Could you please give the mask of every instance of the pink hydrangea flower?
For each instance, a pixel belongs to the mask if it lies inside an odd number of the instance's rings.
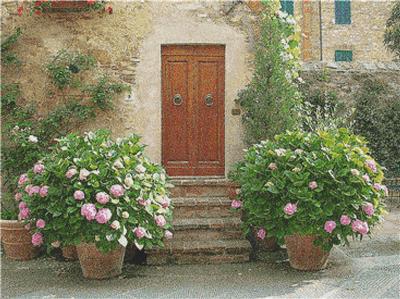
[[[268,166],[269,169],[273,171],[277,169],[277,167],[276,163],[270,163]]]
[[[146,200],[142,198],[141,197],[138,201],[139,204],[143,206],[149,206],[151,204],[151,200],[149,199]]]
[[[144,228],[140,227],[135,227],[137,228],[133,229],[133,232],[138,239],[140,239],[144,237],[146,233]]]
[[[333,231],[336,227],[336,222],[331,220],[327,220],[329,221],[326,221],[324,226],[324,230],[329,233],[332,233]]]
[[[286,205],[283,210],[284,210],[284,213],[290,216],[294,214],[297,210],[297,205],[292,203],[290,203],[286,204]]]
[[[86,197],[85,196],[84,192],[80,190],[76,190],[73,195],[74,199],[77,200],[82,200]]]
[[[25,190],[26,194],[27,192],[29,196],[32,196],[33,195],[32,190],[33,185],[30,184],[26,186],[24,190]]]
[[[373,188],[377,191],[381,191],[381,185],[378,183],[374,183],[373,186]]]
[[[101,204],[105,204],[109,202],[109,195],[107,193],[103,192],[100,192],[96,194],[96,201],[100,203]]]
[[[162,227],[166,225],[166,221],[164,217],[165,216],[159,215],[158,215],[154,217],[155,221],[157,225],[157,226]]]
[[[343,225],[348,225],[352,222],[351,221],[350,217],[346,215],[342,215],[340,219],[340,223]]]
[[[111,224],[110,227],[115,230],[119,229],[121,226],[120,227],[120,222],[118,220],[114,220]]]
[[[19,210],[27,208],[27,204],[23,201],[21,201],[18,206]]]
[[[36,222],[36,227],[42,229],[45,227],[46,223],[43,219],[38,219]]]
[[[369,181],[370,183],[370,178],[368,174],[364,174],[362,177],[364,181],[368,183]]]
[[[83,204],[81,208],[81,215],[85,217],[88,221],[94,220],[97,213],[97,210],[94,204],[90,203],[85,203],[87,204]]]
[[[77,169],[73,168],[72,168],[68,169],[68,170],[65,175],[67,177],[65,178],[71,179],[72,177],[78,173]]]
[[[110,209],[106,208],[103,208],[99,210],[96,215],[95,218],[98,223],[103,224],[107,223],[111,218],[112,217],[112,213]]]
[[[167,239],[172,239],[173,235],[173,233],[171,231],[167,230],[164,232],[164,237]]]
[[[40,174],[44,172],[45,168],[45,166],[41,163],[36,163],[33,168],[33,172],[37,174]]]
[[[389,195],[388,190],[388,189],[385,185],[381,185],[381,191],[382,189],[384,191],[384,195],[387,196]]]
[[[39,194],[40,190],[40,187],[38,186],[34,186],[32,187],[31,188],[31,194],[29,195],[38,194]]]
[[[29,231],[31,229],[31,225],[32,224],[28,223],[24,226],[25,229]]]
[[[231,207],[237,209],[241,207],[242,205],[241,201],[237,200],[233,200],[231,203]]]
[[[377,168],[376,164],[374,160],[368,159],[370,160],[366,160],[365,163],[366,167],[368,167],[371,171],[375,173],[377,172]]]
[[[43,235],[39,232],[37,232],[32,235],[32,244],[35,246],[39,246],[43,244]]]
[[[18,186],[20,186],[20,187],[24,184],[29,181],[28,177],[26,173],[22,174],[19,178],[18,182]]]
[[[161,206],[164,208],[165,208],[169,207],[170,203],[171,200],[170,200],[168,196],[163,196],[161,200],[160,201]]]
[[[352,222],[352,228],[353,232],[357,232],[363,235],[367,234],[369,230],[368,223],[357,219]]]
[[[22,198],[22,193],[18,192],[15,194],[15,199],[16,201],[20,201]]]
[[[41,197],[46,197],[48,194],[48,188],[50,187],[46,186],[42,186],[39,191],[40,198]]]
[[[309,184],[309,188],[312,190],[316,189],[318,186],[317,182],[315,181],[311,181]]]
[[[124,195],[125,191],[124,187],[122,185],[116,184],[117,185],[112,185],[110,189],[110,192],[112,196],[116,197],[120,197]]]
[[[355,169],[351,169],[351,174],[355,176],[358,176],[360,174],[359,170]]]
[[[262,239],[260,240],[264,240],[266,235],[266,230],[264,228],[260,228],[257,232],[257,238]]]
[[[372,216],[374,213],[374,207],[372,203],[367,203],[362,206],[362,208],[363,212],[369,216]]]
[[[79,179],[82,180],[82,181],[87,179],[90,174],[90,173],[91,172],[86,169],[81,169],[79,175]]]
[[[20,209],[20,211],[18,215],[18,217],[20,220],[24,220],[28,218],[29,218],[30,214],[30,212],[29,208],[24,208]]]

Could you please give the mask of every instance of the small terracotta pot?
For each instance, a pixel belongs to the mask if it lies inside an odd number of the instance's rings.
[[[15,220],[0,220],[1,239],[5,253],[8,258],[15,260],[29,260],[35,258],[38,254],[39,251],[37,247],[33,246],[31,241],[32,237],[29,230],[25,229],[24,224],[19,221]]]
[[[274,251],[278,250],[280,248],[275,237],[268,237],[268,233],[267,231],[266,236],[263,241],[257,237],[257,231],[255,228],[253,231],[253,236],[256,243],[256,248],[257,250]]]
[[[325,251],[320,247],[313,244],[316,237],[312,235],[307,235],[303,236],[299,235],[291,235],[285,237],[285,241],[290,264],[292,268],[305,271],[317,271],[325,268],[327,264],[327,260],[329,256],[330,252],[329,251]]]
[[[90,279],[106,279],[114,277],[120,275],[122,272],[122,268],[125,252],[125,247],[119,246],[114,250],[104,254],[97,249],[95,244],[82,243],[76,246],[78,256],[84,277]]]
[[[65,259],[70,261],[74,261],[78,259],[78,255],[77,253],[76,246],[71,245],[69,246],[62,247],[62,254]]]

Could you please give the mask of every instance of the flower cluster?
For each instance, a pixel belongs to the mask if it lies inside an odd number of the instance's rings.
[[[245,225],[247,233],[254,227],[258,229],[258,237],[263,239],[265,231],[282,243],[284,236],[294,234],[313,234],[318,236],[324,248],[328,249],[334,244],[345,243],[348,236],[364,236],[368,234],[372,226],[380,221],[384,208],[381,199],[387,195],[387,187],[381,184],[383,173],[381,168],[368,153],[364,140],[345,129],[328,131],[319,131],[311,133],[299,132],[289,132],[276,136],[274,141],[264,141],[251,147],[247,152],[244,161],[239,163],[231,176],[241,186],[241,190],[231,206],[238,208],[242,207],[246,214]]]
[[[54,244],[69,245],[84,242],[95,242],[99,249],[105,251],[110,250],[119,244],[125,247],[129,241],[133,243],[140,249],[152,245],[162,246],[162,238],[172,238],[172,233],[168,230],[171,228],[172,206],[166,190],[167,180],[165,172],[160,166],[150,162],[143,154],[143,146],[138,143],[139,139],[136,135],[113,142],[108,131],[101,130],[94,133],[88,133],[83,137],[72,134],[59,140],[52,152],[34,165],[28,173],[21,175],[18,181],[18,192],[14,195],[19,204],[19,219],[23,220],[33,229],[32,243],[38,246],[44,243],[48,245]]]
[[[64,1],[60,0],[39,0],[37,1],[26,1],[28,5],[24,8],[24,0],[19,4],[17,8],[17,12],[18,16],[22,16],[24,13],[24,9],[31,15],[34,14],[39,16],[45,11],[52,8],[80,8],[84,11],[91,11],[102,10],[110,14],[114,13],[111,5],[106,5],[105,1],[101,0],[87,0],[86,5],[82,5],[78,2],[78,6],[72,3],[68,4],[68,2],[75,2],[71,0]],[[84,4],[83,1],[79,1]],[[75,5],[71,7],[70,5]]]

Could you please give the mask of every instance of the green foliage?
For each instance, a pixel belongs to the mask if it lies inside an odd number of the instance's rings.
[[[110,82],[108,76],[104,76],[99,79],[97,83],[89,86],[85,88],[85,92],[87,92],[90,96],[91,101],[96,105],[102,109],[111,108],[112,106],[112,98],[115,93],[119,93],[125,90],[130,90],[130,87],[125,84],[120,83]]]
[[[15,109],[17,105],[17,100],[20,96],[21,93],[19,84],[15,83],[8,84],[3,82],[0,86],[1,98],[1,107],[2,111],[10,111]]]
[[[312,85],[308,83],[302,85],[301,91],[304,98],[303,104],[300,109],[301,115],[302,129],[306,131],[325,130],[335,129],[343,127],[346,128],[351,128],[352,124],[351,119],[352,110],[347,108],[344,103],[339,100],[334,92],[323,89],[312,89]]]
[[[276,12],[274,7],[275,1],[270,2],[264,2],[266,9],[262,15],[260,39],[257,45],[255,60],[255,69],[252,80],[238,95],[237,101],[244,110],[242,118],[246,133],[245,140],[249,145],[264,139],[273,137],[274,135],[294,126],[297,122],[298,111],[297,108],[300,102],[300,95],[297,89],[297,84],[293,81],[298,80],[298,73],[297,69],[298,65],[300,33],[296,30],[294,19],[281,11]]]
[[[400,170],[400,105],[398,92],[391,90],[385,83],[374,80],[366,80],[357,95],[355,100],[354,131],[367,139],[372,153],[381,164],[388,169],[387,176],[400,176]]]
[[[397,2],[393,7],[390,18],[387,20],[386,24],[386,28],[384,36],[384,43],[389,50],[393,51],[400,59],[400,2]]]
[[[5,39],[1,44],[1,61],[3,65],[20,65],[21,62],[15,54],[16,53],[10,52],[10,51],[15,44],[18,40],[22,33],[21,29],[17,28],[15,32],[6,38]]]
[[[89,55],[85,55],[77,52],[67,52],[66,50],[62,50],[56,54],[51,63],[47,64],[47,69],[52,80],[55,85],[60,89],[67,87],[73,84],[75,85],[79,85],[78,78],[73,74],[77,74],[81,71],[88,70],[96,66],[96,60],[93,56]],[[73,80],[75,76],[75,83]]]
[[[71,134],[60,139],[51,152],[40,161],[45,170],[39,171],[29,170],[27,174],[28,180],[19,186],[19,191],[22,195],[22,201],[26,203],[31,215],[25,221],[34,227],[34,231],[43,234],[47,246],[56,241],[60,241],[62,246],[84,242],[95,243],[103,253],[113,249],[119,244],[126,246],[126,241],[133,243],[139,248],[150,248],[155,245],[162,246],[165,231],[171,227],[172,210],[166,189],[167,179],[164,169],[160,166],[149,161],[143,154],[144,146],[139,143],[139,136],[133,135],[124,139],[120,139],[115,142],[111,140],[109,131],[101,130],[94,133],[90,132],[82,136]],[[108,209],[113,216],[105,223],[99,222],[97,218],[88,219],[83,216],[81,211],[83,204],[93,204],[98,212],[102,209]],[[44,193],[31,192],[30,186],[48,187],[48,191]],[[118,195],[112,192],[112,185],[118,185],[123,187],[124,195]],[[145,237],[137,237],[133,230],[139,227],[145,229]],[[78,190],[84,192],[84,199],[80,200],[74,198],[74,193]],[[155,223],[155,217],[164,217],[168,222],[164,225]],[[104,191],[108,197],[107,201],[100,200],[95,196]],[[46,224],[44,228],[35,227],[37,219],[43,219]]]
[[[352,134],[345,128],[337,130],[309,132],[288,132],[275,136],[274,141],[264,141],[249,148],[243,161],[237,164],[235,171],[230,175],[241,186],[239,197],[243,202],[243,207],[246,217],[244,224],[246,234],[254,227],[266,229],[269,237],[276,237],[281,244],[285,236],[295,234],[307,235],[311,234],[319,237],[319,243],[328,251],[333,244],[346,243],[349,236],[362,237],[361,235],[352,231],[351,225],[344,225],[340,224],[341,215],[347,215],[353,220],[358,219],[367,223],[371,227],[379,221],[384,209],[381,200],[385,193],[386,188],[380,184],[383,178],[382,168],[372,160],[365,141],[362,137]],[[284,212],[284,208],[288,203],[297,204],[297,211],[291,216]],[[324,229],[325,222],[330,220],[336,222],[336,227],[332,233],[328,233]],[[371,216],[367,216],[362,207],[368,203],[372,204],[376,212]],[[309,182],[316,182],[317,187],[313,190]],[[368,162],[374,164],[376,168],[370,166]],[[366,173],[370,180],[365,177]]]

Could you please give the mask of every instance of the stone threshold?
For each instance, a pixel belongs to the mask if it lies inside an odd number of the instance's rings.
[[[225,196],[206,196],[204,197],[178,197],[172,198],[172,203],[174,207],[190,207],[197,206],[195,207],[214,206],[230,206],[231,202],[231,200]]]
[[[178,219],[174,220],[173,225],[174,231],[185,230],[210,229],[225,229],[240,228],[241,223],[241,219],[238,217],[226,217],[224,218],[204,218]]]

